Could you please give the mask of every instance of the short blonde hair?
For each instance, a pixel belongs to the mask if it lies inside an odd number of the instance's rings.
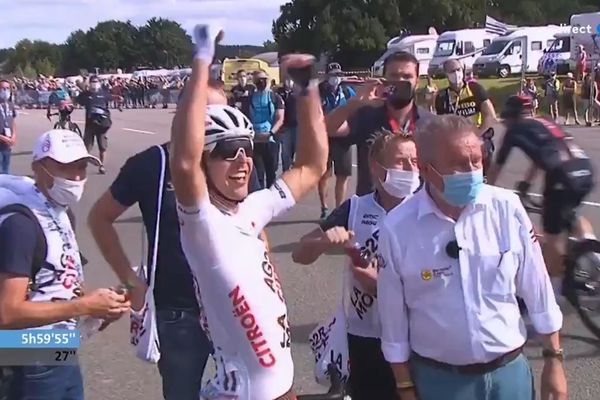
[[[369,156],[370,160],[381,161],[383,155],[388,148],[393,144],[400,142],[402,143],[407,142],[415,142],[415,141],[412,135],[404,134],[395,134],[388,130],[383,129],[377,133],[369,149]]]

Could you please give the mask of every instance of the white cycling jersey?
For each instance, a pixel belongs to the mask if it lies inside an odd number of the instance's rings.
[[[257,236],[272,219],[292,207],[296,202],[287,186],[281,178],[270,188],[250,194],[239,206],[238,212],[232,215],[224,214],[211,204],[207,195],[194,210],[178,205],[181,233],[182,248],[189,262],[195,281],[204,326],[215,348],[214,356],[217,372],[215,377],[203,390],[204,399],[226,396],[241,400],[261,400],[274,399],[288,392],[292,386],[294,373],[290,347],[291,342],[287,311],[279,279],[264,243]]]
[[[377,309],[377,297],[367,292],[352,274],[347,274],[345,303],[348,326],[347,330],[350,334],[363,337],[380,338],[380,327]],[[363,196],[352,196],[350,200],[350,206],[348,218],[348,229],[354,232],[356,242],[361,246],[361,250],[371,255],[377,254],[379,233],[378,223],[387,214],[385,209],[378,204],[374,193],[370,193]]]

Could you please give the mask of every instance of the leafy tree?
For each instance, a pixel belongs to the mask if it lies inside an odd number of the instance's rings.
[[[65,43],[63,55],[62,72],[68,75],[73,75],[78,74],[81,68],[90,68],[94,63],[92,59],[92,52],[89,46],[87,34],[81,30],[76,30],[68,38]]]
[[[183,64],[188,64],[191,60],[193,45],[190,37],[179,23],[167,19],[157,18],[152,18],[143,26],[139,30],[139,45],[142,49],[144,63],[155,66],[170,67]]]
[[[36,77],[37,77],[37,73],[35,69],[33,68],[29,62],[27,62],[22,69],[22,76],[32,79]]]
[[[44,57],[44,58],[36,60],[34,63],[34,68],[38,74],[43,74],[43,75],[48,77],[50,76],[54,76],[56,71],[56,67],[49,59]]]
[[[278,48],[277,43],[274,42],[270,40],[267,40],[263,42],[263,47],[265,52],[269,52],[278,51]]]

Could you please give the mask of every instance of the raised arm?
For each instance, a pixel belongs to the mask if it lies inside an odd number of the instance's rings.
[[[295,165],[281,176],[297,201],[315,187],[325,172],[328,153],[328,141],[318,89],[318,84],[314,68],[314,57],[307,55],[291,55],[285,57],[282,64],[294,81],[297,87],[297,116],[299,133]]]
[[[204,146],[205,132],[205,120],[209,74],[209,68],[214,56],[216,35],[222,36],[221,32],[212,32],[207,25],[199,25],[195,28],[196,54],[192,66],[192,72],[178,107],[172,124],[171,135],[170,168],[173,184],[178,202],[184,206],[191,207],[197,205],[199,201],[207,196],[207,190],[205,178],[200,166]]]

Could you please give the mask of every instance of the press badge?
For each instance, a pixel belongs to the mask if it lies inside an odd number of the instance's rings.
[[[4,128],[4,135],[9,138],[12,138],[12,133],[11,128]]]

